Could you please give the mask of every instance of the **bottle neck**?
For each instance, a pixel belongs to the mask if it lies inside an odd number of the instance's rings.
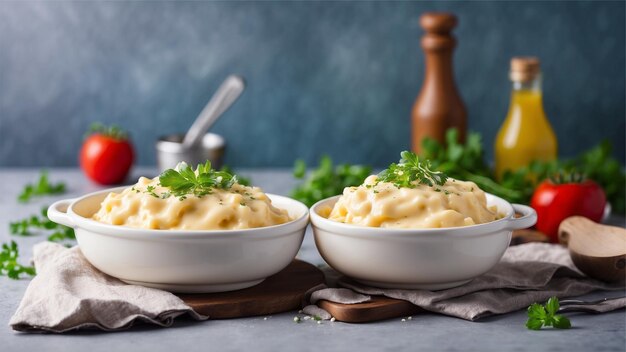
[[[533,80],[524,81],[512,80],[512,91],[514,92],[518,91],[527,92],[533,92],[541,94],[542,90],[541,81],[541,75],[539,74],[532,79]]]
[[[455,86],[452,61],[452,50],[448,51],[439,51],[426,53],[425,68],[425,76],[424,85],[428,87],[436,86],[439,87],[445,87],[443,91],[448,92],[451,90],[455,90]]]

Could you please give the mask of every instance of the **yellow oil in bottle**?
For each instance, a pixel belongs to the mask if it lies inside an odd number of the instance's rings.
[[[495,144],[495,163],[496,175],[499,179],[508,170],[512,171],[525,166],[535,160],[549,161],[557,159],[557,139],[543,109],[539,67],[539,60],[532,58],[514,58],[511,63],[511,78],[513,86],[508,114],[496,137]]]

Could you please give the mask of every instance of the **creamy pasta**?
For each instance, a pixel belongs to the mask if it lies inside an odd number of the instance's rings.
[[[406,228],[433,228],[456,227],[490,222],[496,220],[497,212],[495,207],[487,207],[485,193],[472,182],[461,181],[449,178],[444,185],[431,187],[426,185],[417,185],[413,188],[398,188],[393,183],[377,182],[377,176],[373,175],[367,178],[361,186],[345,188],[343,194],[331,210],[326,210],[328,218],[339,222],[371,227]]]
[[[158,178],[152,179],[141,177],[135,185],[126,189],[120,193],[111,193],[104,199],[98,212],[93,215],[93,219],[104,223],[146,229],[207,230],[223,230],[257,228],[285,223],[291,220],[289,216],[285,210],[274,207],[266,194],[259,187],[249,187],[238,184],[234,184],[230,189],[223,189],[215,188],[208,194],[202,196],[188,195],[184,200],[174,196],[166,197],[161,197],[170,190],[160,186]]]

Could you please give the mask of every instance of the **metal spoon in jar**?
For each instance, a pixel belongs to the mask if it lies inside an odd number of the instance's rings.
[[[185,135],[182,143],[184,148],[189,149],[193,148],[199,144],[207,131],[219,118],[237,99],[241,94],[245,88],[245,81],[240,77],[235,75],[231,75],[222,83],[216,92],[200,113],[190,128]]]

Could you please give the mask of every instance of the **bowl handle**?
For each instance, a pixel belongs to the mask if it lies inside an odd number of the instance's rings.
[[[73,221],[67,213],[67,210],[70,204],[74,202],[77,199],[68,199],[64,200],[61,200],[54,203],[49,207],[47,211],[47,215],[51,221],[68,227],[75,228],[76,226]]]
[[[519,213],[523,215],[518,218],[511,218],[508,223],[507,228],[511,230],[516,230],[528,228],[536,224],[537,219],[537,215],[536,211],[532,208],[528,206],[519,204],[512,204],[515,213]]]

